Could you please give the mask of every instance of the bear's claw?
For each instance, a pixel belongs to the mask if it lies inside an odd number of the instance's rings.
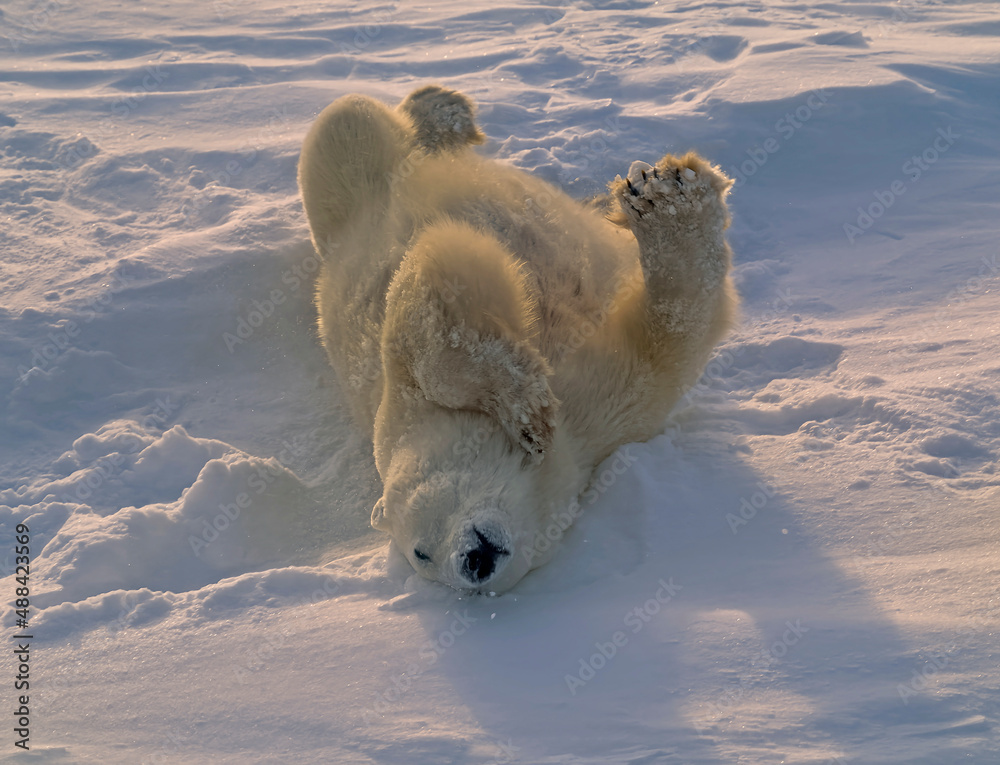
[[[693,153],[681,157],[666,155],[653,168],[640,160],[633,163],[624,179],[619,178],[612,186],[612,192],[616,193],[625,219],[635,225],[658,225],[655,221],[665,222],[713,212],[718,212],[724,220],[727,218],[723,198],[731,183],[720,171]],[[653,218],[647,217],[655,213]]]

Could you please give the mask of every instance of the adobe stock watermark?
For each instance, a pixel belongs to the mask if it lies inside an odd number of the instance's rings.
[[[972,638],[972,632],[967,631],[959,633],[951,643],[942,650],[935,651],[927,655],[927,659],[912,669],[911,676],[907,682],[898,683],[896,687],[897,694],[904,705],[908,705],[911,698],[929,689],[937,675],[952,665],[961,653],[968,648]]]
[[[917,695],[928,688],[933,677],[952,663],[952,657],[945,653],[932,654],[921,667],[913,669],[910,681],[906,683],[898,683],[897,688],[897,693],[904,705],[908,705],[911,696]]]
[[[926,320],[920,325],[924,332],[928,334],[935,334],[948,320],[950,315],[960,306],[989,291],[994,281],[1000,273],[1000,261],[997,254],[993,254],[990,258],[983,256],[980,260],[976,275],[970,277],[963,283],[949,291],[933,315]]]
[[[249,309],[238,317],[233,331],[222,332],[222,340],[231,356],[240,347],[250,340],[252,336],[274,316],[278,308],[292,296],[296,295],[304,285],[310,285],[320,269],[321,262],[316,252],[310,252],[306,257],[283,272],[281,278],[284,287],[272,289],[263,299],[254,298]]]
[[[216,198],[206,191],[212,187],[229,187],[234,180],[252,168],[259,159],[261,148],[266,141],[283,134],[290,121],[287,106],[272,107],[267,113],[266,121],[256,134],[244,142],[236,150],[237,158],[230,159],[221,167],[217,167],[206,173],[208,179],[201,188],[201,192],[193,197],[186,198],[181,204],[179,213],[190,223],[213,203]]]
[[[513,82],[519,84],[516,73],[498,68],[495,66],[483,72],[469,86],[465,91],[481,102],[495,98],[497,88],[510,88]],[[559,0],[558,3],[547,5],[542,12],[541,24],[548,26],[554,24],[563,18],[567,10],[572,8],[571,0]]]
[[[597,183],[602,191],[596,195],[599,199],[608,179],[594,179],[593,170],[602,168],[602,161],[610,152],[624,131],[619,114],[607,116],[588,136],[581,136],[565,146],[566,153],[573,152],[580,159],[576,160],[578,176],[573,183],[585,180]],[[541,218],[545,216],[555,200],[563,198],[564,192],[558,187],[554,192],[544,189],[538,194],[525,200],[525,209]],[[573,165],[574,157],[566,158],[567,165]]]
[[[136,455],[149,445],[136,434],[127,434],[123,440],[122,448],[99,458],[86,469],[87,473],[62,490],[60,501],[72,504],[83,504],[90,500],[93,496],[106,482],[119,476],[126,464],[128,455]],[[156,399],[154,411],[143,417],[139,424],[146,432],[164,428],[173,413],[178,409],[179,405],[171,401],[169,395]]]
[[[517,754],[522,750],[514,745],[512,738],[508,737],[506,742],[495,740],[495,749],[496,757],[487,765],[505,765],[518,759]]]
[[[959,137],[954,132],[952,126],[937,129],[937,135],[929,145],[918,155],[914,155],[902,163],[901,171],[907,178],[893,180],[885,190],[875,190],[872,194],[875,200],[866,206],[857,206],[857,217],[854,223],[848,222],[843,223],[843,230],[849,243],[853,244],[858,238],[871,229],[875,222],[884,216],[895,203],[897,199],[907,192],[951,148]]]
[[[21,363],[17,368],[18,379],[22,385],[28,382],[36,375],[43,373],[54,365],[58,359],[79,342],[83,324],[90,324],[99,314],[99,310],[109,306],[116,295],[125,290],[131,284],[131,280],[120,267],[109,276],[109,284],[102,285],[104,289],[87,299],[82,309],[80,321],[67,320],[54,330],[48,333],[45,339],[33,349],[29,362],[30,366]]]
[[[107,625],[107,631],[111,636],[116,637],[131,627],[138,611],[142,608],[144,604],[149,603],[150,599],[140,599],[140,595],[150,594],[157,598],[157,595],[146,588],[139,590],[131,590],[126,592],[122,599],[122,605],[115,620]]]
[[[445,654],[468,629],[476,623],[477,618],[470,616],[467,609],[455,615],[449,627],[441,632],[432,640],[427,641],[418,651],[418,660],[410,663],[403,672],[393,678],[389,687],[377,695],[371,707],[362,713],[362,718],[367,726],[371,726],[378,718],[391,710],[413,686],[416,681]]]
[[[750,663],[755,670],[770,669],[781,662],[812,628],[802,625],[801,619],[786,621],[781,636],[768,645],[763,646],[757,653],[751,656]],[[707,712],[713,721],[728,714],[738,703],[751,695],[752,691],[751,682],[748,675],[743,674],[735,686],[723,690],[713,703],[708,704]],[[707,719],[694,723],[699,733],[704,733],[707,728]]]
[[[202,525],[197,535],[188,534],[188,542],[194,554],[199,557],[209,547],[231,528],[244,512],[252,506],[256,498],[265,493],[277,479],[285,474],[287,469],[283,465],[289,456],[302,452],[295,446],[283,440],[283,449],[278,453],[276,466],[270,461],[258,463],[246,482],[246,490],[236,494],[232,502],[219,504],[219,509],[210,519],[203,515],[198,518]]]
[[[143,765],[152,765],[155,763],[161,763],[176,762],[179,755],[181,755],[184,747],[191,739],[175,731],[166,734],[161,740],[161,747],[147,757],[142,758]]]
[[[605,641],[598,641],[594,643],[595,652],[588,657],[580,658],[578,670],[573,674],[565,674],[564,679],[568,692],[573,696],[611,662],[629,642],[629,636],[624,630],[617,630]],[[661,578],[658,582],[659,586],[654,595],[643,603],[628,611],[623,618],[623,625],[628,628],[633,636],[642,631],[665,606],[671,602],[683,586],[674,583],[672,578],[665,580]]]
[[[705,12],[699,15],[699,20],[706,22],[699,33],[700,35],[695,41],[679,47],[676,55],[680,56],[671,63],[678,71],[685,72],[694,61],[694,56],[703,55],[712,58],[720,39],[728,36],[730,20],[736,11],[732,8],[713,9],[710,5],[701,9]]]
[[[620,121],[620,116],[616,114],[605,118],[601,127],[591,136],[585,139],[583,147],[580,152],[582,159],[579,163],[579,173],[581,178],[586,178],[593,180],[593,172],[599,161],[605,157],[620,137],[623,131]]]
[[[44,32],[54,27],[54,17],[68,4],[54,0],[49,0],[40,5],[29,17],[22,21],[11,18],[8,11],[5,21],[9,30],[6,37],[12,51],[17,54],[23,44],[32,42]]]
[[[850,560],[857,566],[861,566],[878,558],[886,555],[905,537],[899,530],[889,529],[882,533],[871,536],[862,550],[852,555]]]
[[[684,388],[681,400],[690,405],[694,396],[708,392],[711,388],[710,382],[725,379],[728,371],[736,367],[741,358],[751,346],[747,344],[742,344],[732,348],[722,348],[716,352],[695,384]],[[767,308],[749,325],[745,328],[747,332],[752,332],[766,323],[787,313],[793,304],[794,299],[790,289],[777,290],[777,297],[770,301]]]
[[[522,549],[521,553],[530,564],[536,557],[549,552],[562,538],[575,521],[583,515],[585,508],[578,498],[574,498],[565,510],[553,512],[549,517],[549,524],[541,531],[537,532],[531,545]],[[587,507],[591,506],[625,474],[639,458],[629,452],[636,444],[631,444],[620,447],[614,454],[608,466],[593,477],[587,488],[581,495]]]
[[[738,188],[765,166],[771,156],[777,153],[818,111],[824,107],[829,99],[827,91],[813,89],[803,104],[799,105],[793,112],[789,112],[775,122],[772,131],[779,137],[769,136],[759,145],[746,150],[747,158],[738,165],[731,165],[726,172],[735,180],[734,187]]]
[[[774,490],[761,481],[755,484],[759,490],[754,492],[748,497],[741,497],[739,509],[736,513],[727,513],[725,517],[733,535],[736,535],[741,527],[745,526],[756,517],[759,511],[763,509],[776,494]]]
[[[291,603],[282,606],[283,616],[281,622],[282,630],[265,630],[260,633],[264,636],[258,645],[242,653],[240,662],[233,670],[238,684],[245,685],[251,680],[251,674],[265,668],[270,659],[281,660],[292,648],[290,637],[292,626],[298,620],[304,619],[308,612],[300,609],[301,606],[314,605],[334,597],[341,591],[341,584],[331,576],[323,576],[322,586],[314,589],[310,595],[295,599]]]
[[[375,13],[365,24],[354,27],[354,35],[349,43],[340,42],[340,52],[345,55],[357,56],[361,54],[371,46],[383,33],[385,26],[393,20],[394,14],[390,12]]]
[[[879,36],[887,36],[898,31],[901,26],[917,18],[916,9],[932,4],[936,4],[936,0],[897,0],[891,4],[892,12],[890,18],[880,21],[878,27]]]
[[[117,121],[129,118],[139,107],[151,93],[159,89],[169,77],[169,73],[162,70],[160,63],[145,66],[141,81],[126,94],[118,97],[111,105],[111,117],[104,119],[88,132],[89,136],[99,140],[119,132],[121,128]],[[81,137],[57,157],[58,164],[65,170],[71,170],[96,155],[99,149],[88,137]]]

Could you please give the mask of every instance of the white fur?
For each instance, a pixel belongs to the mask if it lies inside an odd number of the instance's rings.
[[[470,102],[463,95],[432,86],[415,91],[395,111],[361,95],[338,99],[319,116],[304,142],[298,175],[315,247],[324,260],[317,291],[320,333],[332,364],[343,381],[358,422],[370,433],[385,493],[373,512],[372,525],[388,532],[419,573],[457,587],[503,592],[545,559],[538,535],[584,491],[594,467],[623,443],[651,438],[686,387],[692,385],[730,322],[737,301],[729,278],[730,252],[723,235],[729,219],[723,200],[732,182],[698,156],[665,157],[654,167],[639,162],[609,187],[617,212],[608,217],[530,175],[474,154],[470,145],[481,141]]]

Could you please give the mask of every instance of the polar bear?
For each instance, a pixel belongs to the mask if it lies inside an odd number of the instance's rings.
[[[552,544],[539,544],[543,529],[576,517],[594,468],[623,444],[656,436],[673,405],[697,378],[734,316],[737,300],[730,276],[731,252],[724,235],[730,218],[724,201],[732,181],[696,154],[663,157],[654,167],[639,161],[609,185],[611,212],[583,204],[529,174],[473,152],[484,139],[467,96],[432,84],[414,91],[394,109],[360,94],[339,98],[321,113],[303,141],[298,178],[314,246],[322,261],[316,293],[320,336],[357,420],[371,438],[384,490],[372,513],[372,526],[386,532],[419,574],[463,590],[502,593],[552,556]]]

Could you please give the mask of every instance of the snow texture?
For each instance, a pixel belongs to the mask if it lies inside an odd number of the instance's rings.
[[[32,762],[157,763],[976,763],[998,762],[1000,614],[997,603],[1000,412],[997,307],[1000,122],[997,6],[987,1],[795,4],[726,0],[686,5],[638,0],[546,3],[314,4],[179,0],[154,5],[11,1],[0,15],[0,281],[0,552],[5,632],[15,635],[15,525],[26,524],[32,537],[30,751]],[[421,579],[368,523],[380,489],[367,440],[355,431],[315,335],[311,285],[318,269],[296,189],[298,147],[315,116],[336,97],[357,91],[392,103],[432,81],[476,98],[484,153],[585,197],[665,154],[697,150],[733,177],[731,238],[744,318],[654,440],[626,447],[602,465],[573,528],[549,530],[554,559],[501,597],[468,597]],[[14,656],[6,652],[3,703],[15,711]],[[25,760],[9,730],[2,761]]]

